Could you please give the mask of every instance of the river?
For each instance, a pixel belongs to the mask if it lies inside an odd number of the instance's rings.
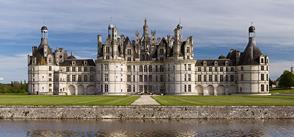
[[[231,120],[217,119],[208,120],[200,119],[178,120],[161,120],[155,119],[157,120],[0,120],[0,137],[40,137],[38,136],[46,137],[96,137],[94,136],[103,137],[107,136],[116,137],[132,137],[136,136],[149,137],[187,137],[185,136],[214,137],[223,136],[228,137],[245,136],[256,137],[263,136],[265,137],[294,136],[294,120],[290,119],[274,120],[255,120],[249,119]]]

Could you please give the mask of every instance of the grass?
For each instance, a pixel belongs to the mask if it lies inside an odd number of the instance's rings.
[[[162,105],[167,106],[294,106],[294,96],[253,96],[238,95],[234,96],[153,96],[154,99]]]
[[[294,94],[294,89],[275,89],[270,92],[273,94]]]
[[[75,105],[82,106],[124,106],[129,105],[136,100],[139,96],[44,96],[24,95],[0,95],[0,105],[26,105],[47,106],[52,106],[50,105],[57,106],[63,105],[67,106],[71,106]]]

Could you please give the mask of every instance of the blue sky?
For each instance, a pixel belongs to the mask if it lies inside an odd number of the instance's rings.
[[[107,31],[107,27],[110,23],[115,24],[118,28],[120,33],[128,36],[133,39],[136,31],[142,31],[143,21],[145,17],[148,19],[149,28],[157,31],[157,36],[162,37],[168,35],[172,35],[174,27],[181,21],[183,28],[183,34],[185,38],[192,35],[194,39],[194,50],[196,59],[216,58],[221,54],[226,55],[231,48],[243,51],[246,45],[248,38],[248,28],[252,21],[256,27],[257,45],[263,53],[268,55],[271,61],[270,68],[270,77],[275,80],[285,69],[289,69],[294,63],[294,0],[285,0],[281,1],[275,0],[189,0],[85,0],[61,0],[0,0],[0,82],[8,82],[12,80],[27,80],[27,55],[31,53],[31,46],[39,44],[40,36],[40,27],[45,24],[49,27],[49,43],[51,48],[55,49],[61,46],[78,57],[87,58],[95,58],[96,54],[96,34],[102,34],[104,38]]]

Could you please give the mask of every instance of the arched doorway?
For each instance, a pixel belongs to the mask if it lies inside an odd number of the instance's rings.
[[[217,87],[217,95],[224,95],[225,93],[225,89],[223,85],[221,85]]]
[[[87,86],[86,94],[87,93],[89,95],[94,95],[96,92],[96,87],[92,85],[91,85]]]
[[[197,85],[199,86],[196,86],[196,89],[198,93],[198,95],[203,95],[203,87],[201,85]]]
[[[71,85],[68,87],[69,91],[69,95],[75,95],[76,91],[76,90],[75,86]]]
[[[214,95],[214,87],[211,85],[210,85],[207,87],[208,95]]]
[[[84,93],[84,86],[83,85],[79,85],[78,88],[78,95],[83,95]]]

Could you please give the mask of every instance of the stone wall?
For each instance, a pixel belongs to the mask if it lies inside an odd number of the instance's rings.
[[[0,106],[0,118],[3,119],[110,119],[108,118],[117,119],[128,119],[137,118],[142,119],[146,118],[147,119],[151,118],[158,119],[166,119],[199,118],[222,118],[226,119],[249,118],[267,119],[272,118],[272,119],[281,118],[294,118],[294,106],[166,106],[100,106]]]

